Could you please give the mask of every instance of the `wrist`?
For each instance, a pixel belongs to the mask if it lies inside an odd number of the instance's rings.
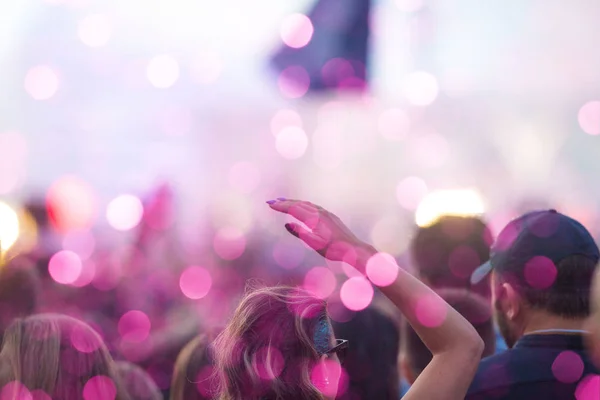
[[[377,254],[377,250],[372,246],[366,243],[360,243],[355,246],[356,254],[357,255],[356,260],[354,267],[360,272],[364,274],[366,273],[366,265],[370,258]]]

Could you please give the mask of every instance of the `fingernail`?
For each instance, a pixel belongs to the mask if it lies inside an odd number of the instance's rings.
[[[273,200],[270,200],[265,202],[268,204],[273,204],[277,201]]]
[[[283,197],[279,197],[278,199],[277,197],[277,200],[284,201],[287,199]]]

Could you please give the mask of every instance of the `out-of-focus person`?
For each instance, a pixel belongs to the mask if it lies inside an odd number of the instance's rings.
[[[343,400],[365,400],[369,399],[392,400],[397,400],[400,396],[398,361],[400,338],[399,328],[395,321],[373,307],[358,312],[347,322],[332,322],[333,327],[336,337],[344,337],[352,344],[348,348],[343,365],[349,380],[347,389],[336,398]]]
[[[114,361],[100,336],[87,324],[74,318],[58,314],[39,314],[16,320],[6,329],[0,357],[0,386],[11,393],[8,398],[51,398],[55,400],[72,400],[86,398],[128,400],[129,396],[122,384],[116,371]]]
[[[483,341],[485,346],[482,357],[487,357],[495,353],[495,336],[492,312],[489,301],[477,294],[464,289],[448,288],[436,290],[437,294],[464,317],[468,321],[472,324]],[[432,355],[415,331],[408,324],[404,324],[402,332],[402,353],[401,362],[402,374],[411,385],[431,361]]]
[[[170,391],[170,400],[208,400],[213,399],[216,395],[217,388],[215,379],[213,358],[211,350],[212,335],[201,334],[189,342],[182,350],[177,358],[174,369]]]
[[[120,377],[124,386],[128,393],[131,400],[161,400],[164,399],[160,390],[149,374],[140,367],[130,362],[122,361],[118,361],[116,364],[116,372]]]
[[[511,350],[487,358],[482,361],[466,398],[470,400],[483,399],[568,399],[576,398],[578,387],[590,374],[598,374],[584,347],[584,322],[590,311],[590,287],[600,256],[598,246],[585,227],[573,219],[554,210],[532,211],[512,221],[502,230],[493,246],[490,262],[483,265],[474,272],[472,279],[475,283],[491,272],[495,314],[502,333]]]

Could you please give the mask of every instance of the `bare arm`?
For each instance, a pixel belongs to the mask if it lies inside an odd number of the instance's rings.
[[[348,262],[365,275],[373,277],[371,273],[379,268],[389,271],[392,267],[398,275],[385,286],[379,286],[381,291],[396,305],[433,355],[432,361],[420,375],[404,398],[408,400],[415,399],[448,400],[463,399],[476,371],[484,347],[483,342],[471,324],[430,289],[416,278],[387,259],[376,263],[372,257],[378,253],[373,247],[361,241],[334,215],[318,206],[307,202],[291,200],[280,200],[269,204],[272,209],[291,215],[306,225],[307,229],[298,224],[286,224],[286,229],[328,259]],[[366,264],[371,260],[368,270]]]

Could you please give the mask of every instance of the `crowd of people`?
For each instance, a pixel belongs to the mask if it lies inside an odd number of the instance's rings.
[[[233,312],[216,327],[170,328],[179,334],[167,336],[159,350],[126,358],[111,344],[109,328],[102,331],[102,319],[121,312],[109,297],[102,300],[98,320],[74,317],[70,311],[45,312],[54,287],[48,283],[46,258],[33,255],[10,258],[0,270],[0,399],[152,400],[166,398],[177,400],[295,400],[482,399],[600,399],[600,273],[597,269],[600,253],[596,242],[581,223],[554,210],[531,211],[513,220],[495,238],[479,217],[443,216],[431,225],[417,229],[410,248],[414,274],[356,236],[336,215],[310,202],[280,198],[266,202],[272,210],[289,215],[296,221],[284,224],[285,229],[327,260],[348,264],[376,289],[370,306],[345,318],[331,318],[332,309],[326,299],[299,285],[248,285]],[[169,308],[169,301],[156,292],[156,301]],[[145,301],[154,301],[155,293],[147,293]],[[90,306],[91,302],[64,309]]]

